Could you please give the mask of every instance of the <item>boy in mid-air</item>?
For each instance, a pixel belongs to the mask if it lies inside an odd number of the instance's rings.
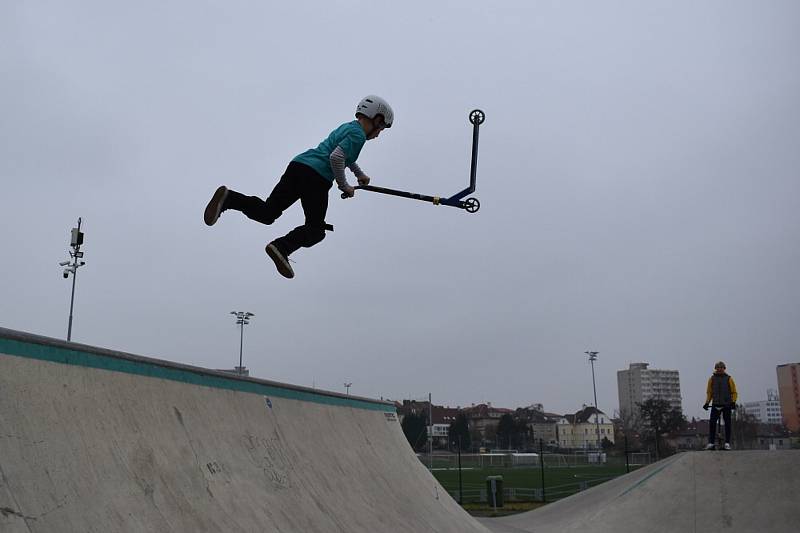
[[[724,450],[730,450],[731,430],[731,409],[735,409],[738,395],[735,383],[732,377],[726,373],[726,364],[722,361],[717,361],[714,373],[708,380],[706,401],[703,407],[707,411],[712,406],[709,424],[709,437],[706,449],[711,450],[715,449],[716,427],[721,409],[725,428],[725,435]]]
[[[255,196],[246,196],[223,185],[215,191],[204,212],[205,223],[210,226],[215,224],[222,212],[230,209],[240,211],[249,218],[267,225],[271,224],[290,206],[299,199],[305,215],[305,223],[266,245],[265,251],[274,262],[279,273],[288,279],[295,276],[288,257],[300,247],[311,247],[324,239],[326,229],[333,229],[324,221],[328,205],[328,194],[334,180],[346,197],[354,197],[355,189],[347,182],[344,171],[346,166],[354,173],[360,185],[367,185],[371,179],[357,166],[356,161],[365,142],[377,138],[383,129],[392,127],[393,111],[387,102],[379,97],[372,95],[362,99],[358,105],[355,114],[356,120],[342,124],[315,148],[305,151],[293,159],[269,196],[264,200]]]

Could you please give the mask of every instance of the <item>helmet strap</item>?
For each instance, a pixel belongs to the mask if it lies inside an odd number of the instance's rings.
[[[378,123],[378,115],[376,115],[368,120],[370,120],[370,128],[371,128],[368,134],[366,135],[371,135],[376,132],[380,130],[380,126]]]

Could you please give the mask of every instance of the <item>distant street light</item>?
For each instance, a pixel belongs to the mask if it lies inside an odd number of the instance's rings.
[[[69,252],[72,261],[66,261],[58,263],[61,267],[65,267],[63,271],[63,277],[68,280],[70,272],[73,276],[69,315],[67,341],[71,341],[71,337],[73,318],[73,313],[77,272],[78,268],[85,265],[85,261],[78,261],[83,258],[84,252],[80,251],[80,247],[83,243],[84,234],[80,231],[81,223],[81,218],[79,217],[77,227],[71,230],[71,238],[70,245],[73,250]]]
[[[352,382],[346,382],[345,381],[344,386],[346,390],[346,393],[349,397],[349,390],[352,385]]]
[[[236,316],[236,324],[240,326],[241,333],[240,334],[240,350],[239,365],[236,369],[237,373],[241,375],[243,372],[244,368],[242,364],[243,340],[243,335],[244,325],[249,324],[249,319],[255,316],[252,312],[233,311],[229,314]]]
[[[595,351],[587,351],[585,352],[589,357],[591,363],[594,395],[594,400],[596,412],[595,414],[596,428],[597,449],[599,454],[601,448],[600,441],[599,418],[599,411],[597,403],[594,366],[594,362],[597,358],[599,352]],[[600,460],[598,456],[598,462]]]

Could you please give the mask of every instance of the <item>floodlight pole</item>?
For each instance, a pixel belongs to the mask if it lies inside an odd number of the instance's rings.
[[[72,279],[72,283],[70,305],[70,309],[68,321],[68,330],[67,341],[71,341],[71,336],[73,320],[74,301],[76,284],[77,268],[73,273]]]
[[[591,363],[593,384],[594,398],[595,407],[596,411],[595,415],[596,427],[596,435],[598,455],[598,463],[600,460],[599,454],[601,449],[600,442],[599,419],[599,411],[597,403],[596,389],[595,378],[594,366],[594,362],[597,358],[599,352],[595,351],[587,351],[585,352],[589,357]]]
[[[253,313],[245,311],[232,311],[229,313],[236,317],[236,324],[240,326],[240,350],[239,365],[236,369],[239,374],[243,374],[243,366],[242,362],[243,352],[243,335],[244,325],[249,324],[249,319],[255,316]]]
[[[77,227],[71,230],[71,238],[70,245],[73,250],[69,252],[72,261],[61,262],[59,265],[65,267],[63,273],[64,278],[68,278],[72,273],[72,283],[68,324],[67,341],[71,341],[76,281],[77,272],[78,268],[85,265],[85,261],[78,261],[83,257],[84,253],[79,249],[83,242],[84,235],[80,230],[82,220],[79,216]]]
[[[432,396],[429,391],[429,434],[430,432],[429,439],[429,456],[430,470],[433,471],[433,458],[432,454],[433,434],[432,406]]]
[[[346,382],[345,381],[344,386],[346,390],[346,395],[349,396],[349,392],[351,385],[352,387],[352,382]]]
[[[459,491],[459,504],[463,506],[463,495],[462,474],[461,451],[461,433],[459,432],[457,436],[458,438],[458,469]]]

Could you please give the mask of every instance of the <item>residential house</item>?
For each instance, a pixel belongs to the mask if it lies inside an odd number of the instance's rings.
[[[603,439],[607,439],[614,444],[614,427],[610,417],[595,407],[584,405],[578,413],[565,415],[559,419],[556,425],[558,446],[563,449],[581,450],[597,449],[598,445],[602,443]]]
[[[427,401],[403,400],[402,404],[397,404],[397,410],[401,423],[404,417],[410,414],[424,417],[429,423],[429,435],[431,431],[433,435],[433,443],[434,447],[448,447],[449,426],[454,422],[460,409],[431,404]],[[432,428],[430,425],[430,420],[432,420]]]
[[[515,417],[525,421],[531,429],[533,438],[534,449],[538,447],[540,439],[544,447],[558,447],[557,422],[563,416],[559,414],[545,412],[542,404],[535,404],[525,408],[516,409]]]
[[[467,417],[473,439],[473,446],[478,445],[482,447],[490,446],[494,444],[496,439],[496,432],[499,420],[504,414],[514,415],[514,411],[510,409],[493,407],[490,403],[486,403],[464,408],[460,411]]]

